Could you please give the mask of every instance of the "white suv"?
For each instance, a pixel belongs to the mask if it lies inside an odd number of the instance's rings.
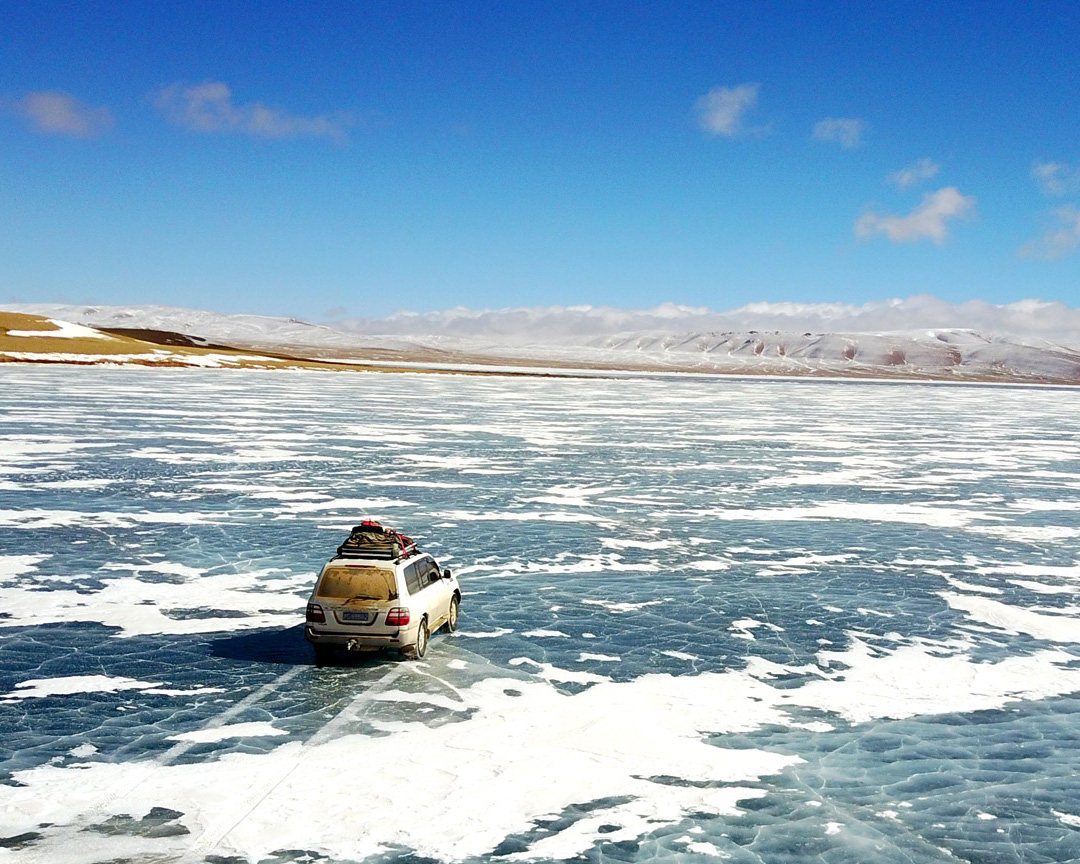
[[[441,569],[430,555],[420,554],[397,560],[357,557],[331,559],[322,569],[307,605],[305,635],[314,647],[317,659],[323,659],[335,647],[350,651],[367,650],[389,647],[398,649],[408,658],[424,657],[430,634],[445,624],[451,633],[457,629],[461,593],[459,583],[449,569]]]

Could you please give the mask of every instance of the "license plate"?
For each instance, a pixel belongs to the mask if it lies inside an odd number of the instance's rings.
[[[371,618],[371,613],[363,611],[358,611],[346,610],[341,613],[341,620],[346,622],[359,623],[367,623]]]

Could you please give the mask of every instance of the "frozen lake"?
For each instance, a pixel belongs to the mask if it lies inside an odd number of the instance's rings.
[[[919,862],[1036,862],[1080,859],[1080,391],[736,380],[548,380],[419,375],[3,367],[0,379],[0,862],[546,861]],[[422,663],[375,654],[316,669],[300,623],[313,576],[351,525],[365,517],[402,529],[459,574],[465,594],[459,633],[436,635]]]

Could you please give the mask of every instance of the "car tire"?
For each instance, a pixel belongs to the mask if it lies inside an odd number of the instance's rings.
[[[448,611],[447,622],[447,628],[448,632],[454,632],[458,629],[459,606],[459,598],[455,594],[451,599]]]
[[[416,660],[422,658],[426,652],[427,646],[429,639],[429,633],[426,618],[421,620],[418,630],[415,644],[404,649],[403,653],[406,658]]]

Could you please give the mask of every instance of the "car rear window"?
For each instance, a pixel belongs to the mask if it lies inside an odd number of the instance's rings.
[[[317,596],[331,598],[346,598],[361,597],[381,601],[391,600],[396,594],[394,570],[373,566],[350,566],[330,567],[324,573],[318,585]]]

